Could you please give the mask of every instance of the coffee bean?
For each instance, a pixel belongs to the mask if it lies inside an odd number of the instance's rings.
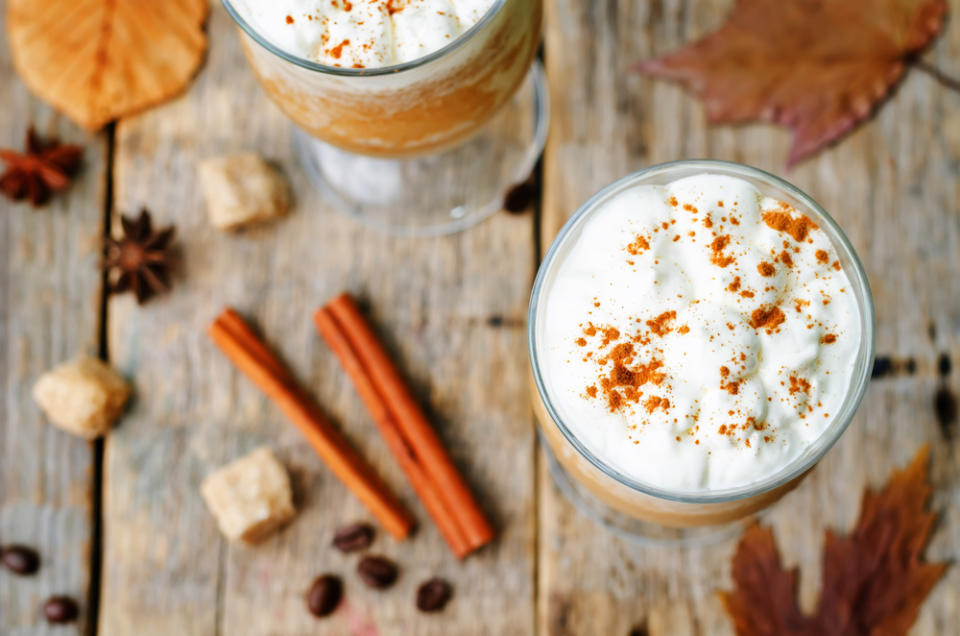
[[[342,584],[339,578],[329,573],[316,578],[312,584],[307,594],[307,606],[312,615],[319,618],[331,614],[339,604],[342,597]]]
[[[358,551],[367,548],[372,544],[374,537],[374,531],[373,527],[365,523],[360,522],[349,525],[338,530],[335,534],[333,541],[333,545],[342,552],[348,553]]]
[[[381,589],[389,587],[396,581],[398,574],[397,566],[391,560],[378,556],[369,556],[364,558],[358,563],[357,570],[358,574],[364,583],[370,587]]]
[[[0,554],[0,561],[11,571],[19,575],[30,575],[34,573],[39,569],[40,561],[38,553],[34,550],[28,547],[20,545],[12,545],[3,548]]]
[[[539,195],[539,189],[533,179],[524,182],[516,184],[510,188],[504,196],[503,207],[506,211],[516,214],[522,213],[528,209],[533,205],[534,201]]]
[[[43,612],[48,622],[57,624],[68,623],[76,620],[79,615],[79,609],[77,603],[71,598],[64,596],[53,596],[46,601],[43,607]]]
[[[874,379],[882,378],[890,374],[893,366],[891,359],[886,356],[879,356],[875,358],[871,376]]]
[[[934,409],[937,420],[946,439],[950,440],[953,438],[955,425],[958,420],[958,413],[960,413],[960,407],[956,396],[948,386],[944,385],[937,390],[934,395]]]
[[[452,597],[452,586],[445,580],[438,578],[433,578],[420,585],[417,592],[416,603],[418,609],[424,612],[434,612],[441,611]]]
[[[951,370],[951,360],[949,355],[945,353],[941,353],[938,359],[938,371],[941,377],[945,377],[950,375]]]

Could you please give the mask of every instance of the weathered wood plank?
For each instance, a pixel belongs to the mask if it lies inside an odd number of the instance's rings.
[[[27,127],[32,121],[43,135],[54,134],[65,140],[85,146],[84,168],[68,192],[38,211],[0,196],[0,543],[23,543],[37,548],[43,560],[41,570],[33,578],[17,577],[0,571],[0,633],[11,635],[48,633],[40,608],[50,594],[69,594],[84,606],[90,582],[90,550],[92,534],[93,446],[49,426],[31,398],[32,384],[41,373],[81,351],[97,354],[100,278],[96,265],[98,237],[102,227],[102,186],[105,176],[105,138],[81,132],[31,96],[14,73],[6,41],[0,48],[0,147],[21,149]],[[83,633],[89,616],[84,608],[80,623],[55,630],[58,634]],[[0,32],[5,32],[5,11],[0,8]]]
[[[533,262],[533,219],[500,215],[468,233],[444,239],[400,240],[374,234],[322,207],[294,158],[288,122],[264,96],[246,66],[228,16],[216,4],[210,22],[211,51],[205,68],[186,97],[118,125],[116,209],[129,212],[147,204],[159,223],[176,222],[185,265],[172,293],[139,308],[127,297],[110,301],[109,342],[116,365],[136,379],[137,396],[129,416],[108,442],[106,464],[105,556],[102,626],[103,634],[294,634],[317,630],[341,634],[373,624],[383,634],[530,633],[533,629],[534,517],[533,432],[528,414],[523,320]],[[311,311],[345,287],[369,302],[371,318],[413,383],[454,456],[503,534],[494,545],[461,564],[453,559],[387,451],[335,359],[313,330]],[[396,558],[403,569],[398,585],[384,593],[367,590],[353,573],[357,560],[329,549],[332,532],[340,524],[368,517],[362,507],[332,476],[289,424],[208,342],[204,329],[226,303],[254,319],[329,413],[411,507],[422,525],[413,540],[399,544],[380,533],[373,550]],[[289,528],[255,549],[224,544],[196,489],[205,474],[259,444],[270,444],[292,471],[300,515]],[[195,163],[203,157],[243,149],[255,150],[280,163],[290,176],[298,205],[289,217],[275,225],[238,235],[219,234],[208,225],[195,178]],[[302,596],[314,576],[328,570],[344,576],[346,605],[321,624],[307,614]],[[430,575],[443,575],[456,585],[456,599],[438,616],[419,615],[414,606],[415,587]]]
[[[666,52],[720,23],[732,2],[701,0],[667,0],[651,2],[548,0],[546,51],[555,119],[546,155],[542,249],[546,248],[562,222],[590,195],[610,181],[649,164],[680,158],[711,157],[745,162],[783,175],[817,198],[840,221],[865,262],[876,296],[879,352],[917,359],[917,372],[911,376],[876,381],[856,422],[813,474],[769,515],[787,561],[802,566],[802,596],[810,604],[817,595],[821,533],[826,526],[849,527],[855,517],[862,486],[881,483],[893,467],[904,464],[923,441],[933,444],[934,506],[943,512],[929,551],[932,558],[955,559],[960,553],[960,463],[957,423],[951,423],[952,441],[941,430],[934,412],[934,391],[946,386],[955,397],[960,386],[956,370],[937,378],[937,358],[943,352],[960,364],[960,193],[957,189],[960,152],[960,98],[918,72],[912,73],[874,121],[832,149],[787,174],[784,166],[789,140],[785,132],[767,126],[707,127],[699,103],[674,86],[630,73],[632,62]],[[541,467],[539,611],[542,631],[549,634],[626,634],[631,627],[646,624],[652,634],[719,634],[731,631],[714,591],[729,584],[728,564],[733,542],[700,549],[644,548],[620,539],[581,515],[556,490],[547,471]],[[947,633],[960,621],[960,570],[952,568],[926,603],[914,631],[918,634]],[[960,31],[949,27],[928,57],[950,74],[960,75]],[[960,2],[952,1],[955,16]]]

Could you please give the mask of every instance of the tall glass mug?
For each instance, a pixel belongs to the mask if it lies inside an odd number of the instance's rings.
[[[651,167],[613,183],[594,196],[573,215],[558,234],[541,264],[531,295],[528,319],[528,344],[534,385],[532,396],[542,438],[546,443],[550,464],[559,486],[581,509],[612,528],[645,539],[694,540],[723,534],[724,529],[736,529],[738,522],[773,504],[801,481],[842,435],[859,407],[868,384],[874,358],[874,314],[873,303],[866,275],[851,245],[835,221],[809,196],[781,179],[757,169],[729,162],[692,160],[674,162]],[[703,173],[736,177],[750,183],[762,194],[786,202],[815,222],[828,238],[838,256],[839,265],[848,277],[860,319],[853,337],[857,338],[853,370],[839,410],[830,414],[830,421],[816,440],[798,456],[776,470],[740,487],[686,491],[665,488],[629,477],[591,450],[572,430],[571,423],[562,416],[543,366],[545,359],[545,299],[565,258],[593,215],[618,194],[640,185],[665,185],[682,178]]]
[[[439,234],[464,229],[498,210],[509,187],[526,180],[543,148],[548,120],[547,94],[541,68],[533,62],[540,42],[542,11],[541,0],[497,0],[481,20],[446,46],[417,60],[380,68],[343,68],[324,65],[281,50],[245,21],[229,0],[222,2],[237,23],[248,62],[269,96],[297,125],[296,140],[301,159],[317,186],[336,208],[369,225],[391,233],[417,235]]]

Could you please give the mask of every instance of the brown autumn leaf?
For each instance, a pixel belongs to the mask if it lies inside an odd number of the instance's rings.
[[[939,34],[947,9],[945,0],[737,0],[734,10],[723,25],[700,40],[663,57],[640,63],[639,70],[648,74],[677,81],[702,99],[710,123],[740,123],[761,120],[791,128],[794,138],[787,164],[792,165],[848,133],[871,114],[903,75],[907,64]]]
[[[916,618],[923,601],[945,570],[946,563],[926,563],[921,559],[936,515],[925,509],[932,489],[925,478],[929,449],[925,445],[905,469],[894,472],[882,492],[864,492],[858,523],[848,536],[840,536],[829,530],[825,533],[821,594],[814,615],[805,615],[798,606],[796,593],[797,569],[784,570],[771,529],[755,525],[746,531],[734,556],[732,574],[736,589],[721,593],[722,600],[739,636],[835,636],[855,634],[884,635],[905,634]]]
[[[203,27],[208,10],[208,0],[22,0],[7,0],[7,29],[14,66],[31,91],[86,128],[94,130],[117,118],[128,115],[172,97],[184,90],[202,60],[207,45]]]

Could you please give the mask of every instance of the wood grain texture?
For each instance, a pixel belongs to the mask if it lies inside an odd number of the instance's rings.
[[[365,230],[321,205],[294,158],[288,122],[266,98],[247,68],[229,18],[217,3],[211,11],[209,60],[186,97],[119,124],[115,173],[117,210],[129,213],[148,205],[158,223],[176,222],[183,265],[172,292],[139,308],[126,296],[111,300],[108,325],[111,355],[119,368],[135,377],[137,394],[130,415],[107,443],[105,478],[105,558],[101,629],[102,634],[245,634],[358,633],[370,626],[382,634],[527,634],[534,629],[534,437],[527,406],[524,313],[534,260],[533,218],[499,215],[466,234],[431,240],[392,239]],[[501,534],[496,543],[462,563],[456,562],[413,494],[334,357],[313,329],[312,311],[343,288],[356,293],[432,419]],[[399,544],[380,531],[372,551],[395,558],[403,571],[396,587],[380,592],[365,589],[354,572],[358,559],[329,548],[335,527],[369,517],[361,505],[327,471],[297,432],[208,341],[204,329],[227,303],[257,324],[329,414],[410,506],[421,525],[414,539]],[[271,446],[292,473],[299,515],[288,528],[255,549],[227,544],[221,538],[197,491],[204,475],[261,443]],[[253,150],[280,164],[292,180],[296,210],[276,224],[236,235],[218,233],[207,222],[195,174],[198,159],[236,150]],[[303,596],[313,577],[325,572],[339,573],[345,581],[345,604],[334,616],[319,623],[306,612]],[[413,607],[416,585],[434,574],[450,579],[457,596],[441,615],[423,616]]]
[[[857,513],[861,488],[882,483],[893,467],[905,464],[924,441],[933,446],[934,507],[942,513],[928,553],[931,558],[953,560],[960,556],[960,456],[957,422],[941,427],[934,411],[934,392],[945,389],[955,396],[960,390],[960,285],[956,273],[960,267],[960,94],[949,92],[918,71],[911,72],[890,102],[873,121],[836,146],[787,174],[788,134],[771,126],[707,127],[700,103],[675,86],[631,73],[632,62],[664,53],[718,25],[733,3],[722,0],[661,0],[643,2],[548,0],[546,51],[555,118],[545,159],[542,249],[546,249],[561,224],[588,197],[608,182],[648,165],[680,158],[711,157],[748,163],[784,176],[819,200],[843,226],[866,265],[876,299],[878,352],[917,360],[915,374],[875,381],[854,424],[808,479],[768,515],[787,562],[801,565],[802,598],[809,608],[818,594],[820,544],[824,527],[849,528]],[[731,630],[714,590],[729,585],[728,565],[733,542],[697,549],[646,548],[621,539],[578,513],[554,487],[547,471],[541,468],[539,606],[542,631],[548,634],[627,634],[632,627],[646,625],[651,634],[725,634]],[[951,633],[960,621],[960,569],[951,568],[925,604],[914,630],[917,635]],[[960,75],[960,28],[953,22],[926,57],[950,75]],[[954,370],[939,378],[936,363],[941,353],[952,358]],[[951,1],[951,10],[958,15],[960,2]]]
[[[46,370],[81,351],[97,354],[100,278],[97,268],[97,240],[103,223],[102,188],[105,174],[105,138],[83,133],[31,96],[14,73],[5,40],[0,46],[0,146],[22,150],[28,125],[33,121],[41,135],[54,135],[85,147],[84,167],[72,186],[41,210],[0,197],[0,544],[21,543],[34,547],[41,553],[42,567],[34,577],[16,577],[0,569],[0,633],[6,635],[83,633],[88,617],[84,609],[79,623],[55,630],[46,625],[40,608],[50,594],[69,594],[85,606],[90,580],[90,554],[93,483],[93,453],[91,444],[62,432],[48,424],[31,397],[33,382]],[[3,13],[0,9],[0,32],[5,32]]]

